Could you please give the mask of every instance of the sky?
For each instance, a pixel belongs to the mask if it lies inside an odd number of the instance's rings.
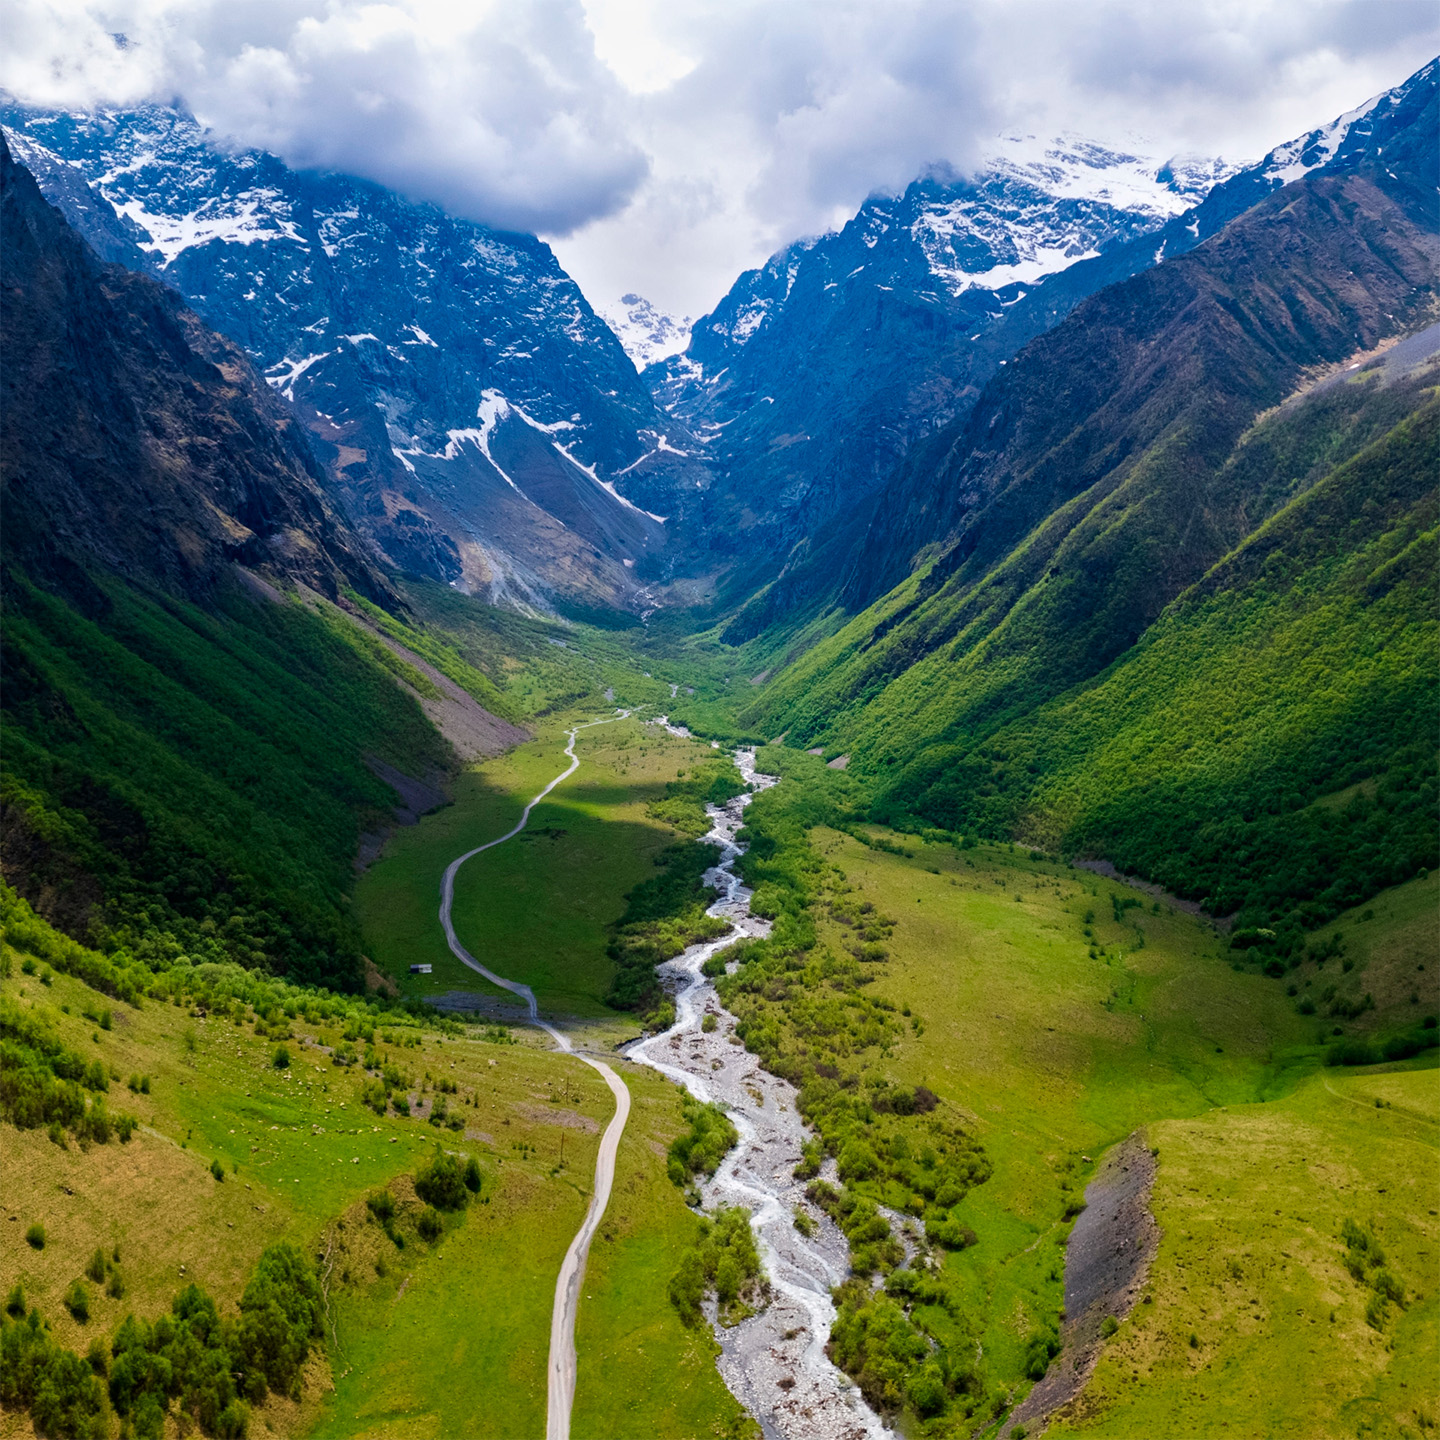
[[[697,317],[712,308],[738,275],[794,239],[842,225],[871,192],[895,191],[936,163],[966,173],[1000,132],[1075,133],[1167,157],[1178,152],[1251,160],[1400,81],[1440,51],[1440,8],[1431,0],[462,0],[114,0],[7,0],[0,87],[27,103],[84,107],[178,100],[228,143],[268,148],[292,165],[353,172],[489,225],[539,232],[600,310],[632,291],[672,314]]]

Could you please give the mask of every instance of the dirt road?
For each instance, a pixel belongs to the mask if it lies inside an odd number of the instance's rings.
[[[466,861],[519,835],[526,827],[532,810],[580,766],[574,749],[579,730],[611,722],[610,718],[575,727],[567,732],[569,765],[527,804],[518,823],[503,836],[466,852],[450,863],[443,875],[439,916],[450,950],[461,962],[496,985],[522,998],[530,1020],[550,1036],[560,1051],[570,1054],[601,1074],[616,1100],[616,1110],[602,1137],[596,1162],[594,1187],[586,1217],[568,1249],[557,1280],[550,1337],[547,1390],[547,1440],[568,1440],[578,1365],[573,1333],[588,1249],[607,1206],[612,1188],[617,1150],[630,1112],[630,1094],[622,1079],[605,1063],[574,1051],[568,1037],[540,1017],[532,988],[497,974],[476,960],[458,941],[451,918],[455,875]],[[613,719],[623,719],[630,713],[622,710]]]

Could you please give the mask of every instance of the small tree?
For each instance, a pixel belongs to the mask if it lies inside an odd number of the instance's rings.
[[[429,1166],[416,1177],[415,1188],[421,1199],[440,1210],[461,1210],[467,1205],[470,1193],[467,1187],[465,1171],[457,1157],[447,1154],[437,1145],[435,1155]]]

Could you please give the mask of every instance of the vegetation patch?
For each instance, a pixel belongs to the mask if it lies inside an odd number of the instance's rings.
[[[685,1325],[698,1327],[704,1320],[703,1306],[706,1296],[714,1296],[720,1324],[733,1325],[755,1313],[769,1298],[769,1282],[763,1276],[759,1255],[751,1228],[749,1211],[739,1207],[722,1207],[711,1217],[701,1217],[696,1241],[684,1251],[678,1268],[670,1281],[669,1296]]]

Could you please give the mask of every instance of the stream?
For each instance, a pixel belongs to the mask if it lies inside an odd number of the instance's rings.
[[[734,1018],[720,1005],[713,983],[699,972],[708,959],[740,938],[768,934],[770,923],[749,913],[750,894],[733,868],[743,849],[735,840],[752,794],[775,783],[777,778],[757,773],[755,749],[735,751],[735,761],[750,790],[722,806],[706,806],[714,827],[703,839],[720,847],[721,859],[704,877],[720,896],[707,912],[731,923],[727,935],[692,947],[657,969],[673,998],[678,1019],[668,1030],[625,1047],[628,1059],[653,1067],[703,1101],[722,1104],[740,1134],[739,1142],[701,1191],[706,1209],[735,1204],[748,1209],[772,1299],[764,1310],[732,1327],[715,1327],[722,1352],[718,1367],[729,1388],[759,1421],[767,1440],[877,1440],[893,1435],[867,1405],[857,1389],[823,1352],[836,1312],[829,1294],[849,1273],[847,1244],[835,1224],[804,1199],[805,1182],[792,1178],[808,1135],[795,1106],[795,1087],[764,1072],[733,1036]],[[804,1208],[818,1224],[815,1236],[806,1240],[792,1225],[795,1209]],[[700,1027],[707,1011],[718,1016],[717,1028],[707,1034]]]

